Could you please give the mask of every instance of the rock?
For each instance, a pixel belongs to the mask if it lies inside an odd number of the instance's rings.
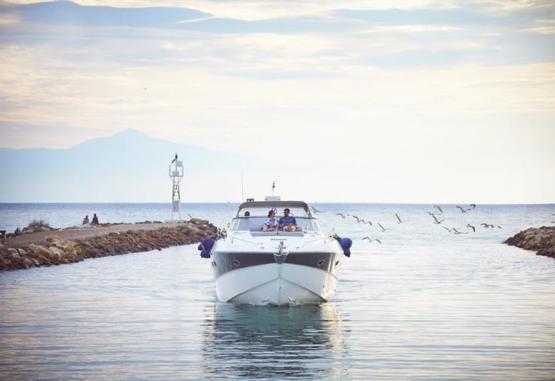
[[[64,252],[59,248],[55,246],[51,246],[47,248],[51,253],[60,259],[64,256]]]
[[[543,226],[539,228],[530,228],[522,231],[507,239],[504,243],[524,249],[536,251],[538,255],[541,255],[555,258],[555,226]]]
[[[16,248],[7,248],[8,252],[12,258],[20,258],[20,255]]]
[[[198,218],[178,225],[168,226],[162,226],[153,230],[130,230],[118,233],[114,232],[103,235],[69,241],[62,240],[59,234],[49,235],[41,242],[32,243],[24,247],[12,248],[0,247],[0,270],[11,270],[42,266],[46,266],[77,262],[87,258],[94,258],[136,252],[158,250],[172,246],[189,244],[197,242],[206,237],[217,238],[218,228],[206,221]],[[149,223],[162,223],[157,220]]]

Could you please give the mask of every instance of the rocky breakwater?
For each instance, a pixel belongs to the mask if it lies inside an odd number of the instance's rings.
[[[165,224],[157,223],[116,224],[85,229],[79,228],[72,228],[42,232],[34,232],[10,237],[0,246],[0,271],[4,271],[73,263],[87,259],[138,252],[158,250],[172,246],[191,244],[199,242],[206,237],[216,238],[218,234],[218,228],[207,221],[199,219],[192,219],[186,222]]]
[[[507,240],[504,243],[524,249],[536,251],[538,255],[541,255],[555,258],[555,226],[543,226],[539,228],[529,228],[520,232]]]

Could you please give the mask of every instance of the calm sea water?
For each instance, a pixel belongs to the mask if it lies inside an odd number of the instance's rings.
[[[237,306],[217,302],[208,262],[199,257],[194,245],[151,252],[89,260],[76,264],[11,272],[0,274],[0,380],[64,379],[111,380],[130,379],[180,380],[185,379],[254,379],[473,380],[553,380],[555,376],[555,260],[501,244],[503,239],[528,226],[553,225],[555,205],[517,206],[481,206],[463,215],[453,206],[444,206],[445,225],[467,232],[466,223],[477,226],[477,233],[455,235],[432,223],[428,205],[317,204],[324,213],[318,214],[324,229],[355,238],[353,255],[344,262],[335,299],[322,305],[284,308]],[[1,205],[0,221],[9,231],[38,217],[60,227],[79,223],[84,214],[98,213],[104,222],[168,219],[168,204]],[[186,204],[184,214],[207,218],[223,227],[233,214],[237,205],[225,204]],[[388,231],[355,222],[353,218],[341,219],[335,212],[352,213],[382,224]],[[498,224],[503,228],[485,229],[478,227],[481,222]],[[383,244],[360,241],[363,236],[380,239]],[[398,224],[394,215],[397,211],[405,222]]]

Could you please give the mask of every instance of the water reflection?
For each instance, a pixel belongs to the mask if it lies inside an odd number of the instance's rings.
[[[342,339],[340,319],[336,305],[331,302],[319,305],[309,305],[287,308],[224,304],[215,304],[212,311],[207,311],[203,347],[203,363],[206,377],[212,376],[236,378],[242,377],[251,378],[295,378],[307,376],[340,378],[343,372],[341,361],[344,351]]]

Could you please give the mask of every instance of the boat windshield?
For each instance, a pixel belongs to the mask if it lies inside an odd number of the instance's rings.
[[[251,217],[262,217],[267,218],[268,213],[270,210],[274,210],[278,219],[283,213],[283,209],[287,207],[290,211],[291,216],[293,216],[297,219],[301,217],[309,217],[306,210],[301,207],[292,207],[288,206],[278,207],[262,207],[257,206],[253,207],[244,207],[240,209],[237,216],[240,217],[250,216]]]
[[[250,216],[248,217],[236,217],[232,222],[231,226],[231,230],[240,231],[261,232],[263,224],[267,221],[267,217],[257,216]],[[311,217],[301,217],[295,216],[297,224],[297,232],[320,231],[319,226],[315,219]]]

